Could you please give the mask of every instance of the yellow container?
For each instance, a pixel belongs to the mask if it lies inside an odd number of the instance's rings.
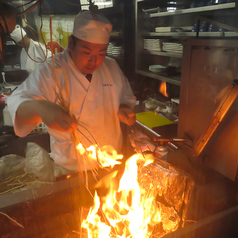
[[[37,28],[39,35],[39,40],[41,43],[45,43],[44,42],[42,38],[42,35],[46,43],[50,41],[51,40],[50,31],[50,19],[48,18],[43,18],[42,30],[42,34],[41,35],[40,28],[41,24],[38,20]],[[57,42],[60,43],[59,25],[59,23],[58,19],[52,19],[52,40]]]

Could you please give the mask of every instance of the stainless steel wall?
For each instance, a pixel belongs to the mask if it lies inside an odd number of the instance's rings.
[[[187,144],[193,147],[201,136],[211,120],[214,113],[220,103],[215,103],[215,100],[220,91],[227,86],[232,84],[234,79],[238,78],[238,40],[201,40],[197,39],[184,42],[184,54],[182,68],[182,75],[180,97],[179,122],[178,127],[178,137],[190,137],[191,141]],[[217,129],[197,161],[209,166],[229,178],[233,181],[237,179],[238,153],[238,100],[236,99],[234,103]]]

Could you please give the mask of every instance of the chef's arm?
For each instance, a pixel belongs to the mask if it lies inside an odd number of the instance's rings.
[[[135,113],[129,106],[125,104],[121,104],[118,111],[118,116],[120,120],[121,121],[128,125],[133,125],[136,121],[136,117]]]
[[[37,124],[41,119],[49,128],[61,131],[66,131],[70,132],[75,129],[77,128],[77,123],[76,119],[69,116],[69,114],[64,111],[59,105],[49,101],[45,100],[28,100],[30,101],[25,101],[20,104],[17,110],[16,115],[16,121],[17,121],[23,124],[30,125]]]

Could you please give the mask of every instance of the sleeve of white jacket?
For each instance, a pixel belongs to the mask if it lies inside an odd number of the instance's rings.
[[[38,125],[43,121],[40,120],[36,123],[38,124],[30,125],[23,124],[15,120],[16,113],[19,105],[25,101],[34,100],[49,100],[54,101],[55,93],[53,89],[52,80],[50,80],[50,74],[51,76],[50,70],[46,67],[44,67],[39,70],[36,70],[30,74],[28,78],[16,89],[8,99],[8,106],[10,114],[11,115],[16,135],[23,137],[27,135]]]
[[[40,61],[44,61],[46,57],[47,59],[53,56],[52,55],[52,54],[50,50],[46,49],[45,45],[42,44],[38,42],[35,42],[37,50],[37,56],[36,54],[37,59],[35,60]]]

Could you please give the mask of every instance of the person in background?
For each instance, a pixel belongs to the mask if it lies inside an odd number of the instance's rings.
[[[83,11],[76,16],[72,35],[69,37],[68,46],[63,52],[54,55],[54,61],[49,61],[42,66],[39,70],[35,70],[13,93],[9,98],[9,108],[13,121],[15,132],[18,136],[23,137],[30,133],[33,129],[43,121],[47,126],[51,141],[51,151],[50,155],[55,163],[71,171],[76,171],[81,160],[76,159],[75,149],[71,139],[70,134],[73,130],[79,130],[82,141],[86,147],[95,144],[93,138],[98,142],[101,147],[105,145],[112,145],[120,154],[122,147],[122,134],[120,126],[120,121],[130,125],[134,124],[136,120],[135,114],[133,110],[136,100],[129,83],[127,79],[122,72],[115,60],[106,56],[112,26],[108,19],[98,13],[94,13],[89,11]],[[57,87],[57,79],[59,83],[63,97],[69,104],[69,108],[73,116],[70,116],[60,105],[59,97],[56,95],[60,93],[59,87]],[[67,95],[67,88],[69,92]]]
[[[11,38],[20,46],[22,47],[21,53],[20,56],[20,63],[21,69],[26,70],[30,73],[36,69],[41,65],[41,63],[45,62],[46,58],[50,58],[52,55],[51,51],[45,49],[47,48],[42,44],[36,41],[34,41],[28,37],[25,31],[20,25],[16,25],[14,30],[10,33]]]

